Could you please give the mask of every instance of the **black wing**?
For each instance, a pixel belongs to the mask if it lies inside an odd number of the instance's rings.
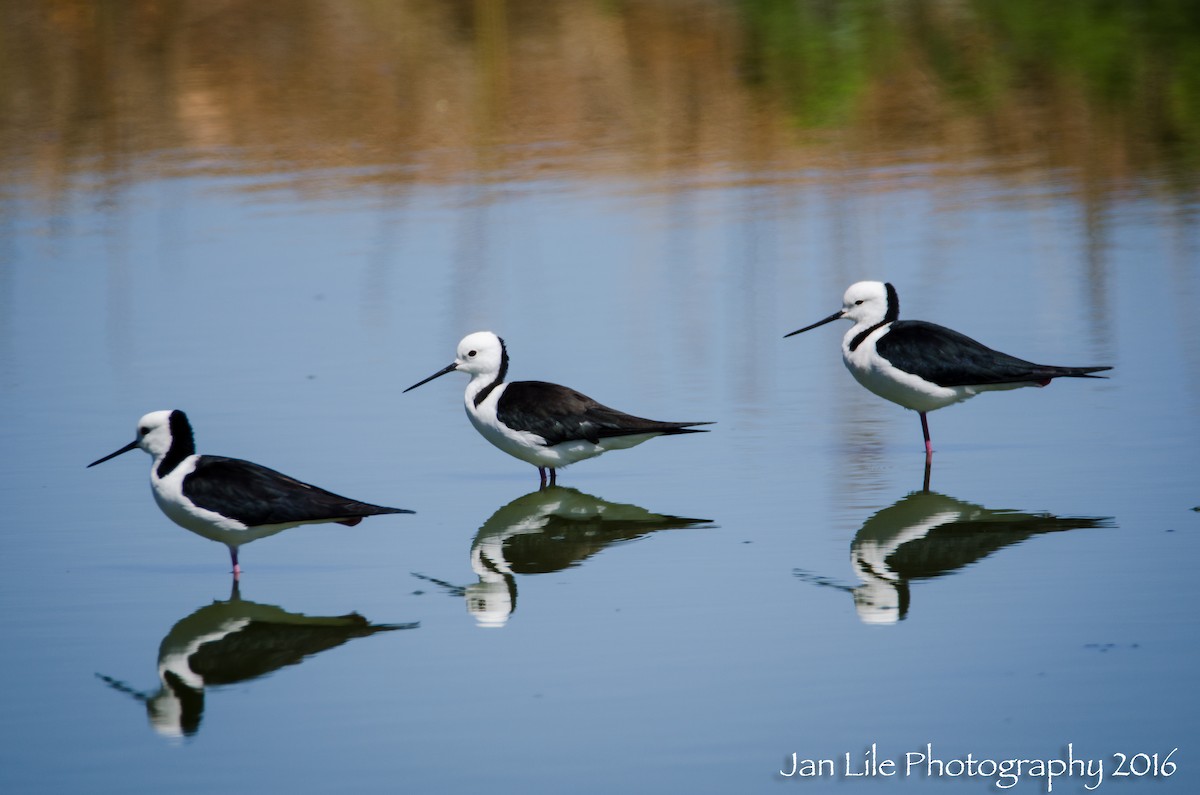
[[[513,429],[530,431],[542,437],[549,446],[568,441],[583,440],[595,443],[604,438],[650,433],[671,434],[703,432],[690,426],[712,424],[707,422],[661,422],[633,416],[607,407],[572,389],[555,384],[536,381],[523,381],[508,383],[497,404],[497,414],[501,422]]]
[[[184,479],[183,494],[196,505],[235,519],[250,527],[310,521],[345,521],[353,523],[365,516],[394,513],[413,513],[407,510],[369,504],[340,496],[249,461],[218,456],[202,455],[198,459],[195,469]]]
[[[1100,377],[1088,374],[1111,369],[1107,367],[1064,367],[1035,364],[992,349],[952,329],[923,321],[895,321],[876,344],[877,352],[894,366],[943,387],[1028,382],[1047,383],[1055,377]]]

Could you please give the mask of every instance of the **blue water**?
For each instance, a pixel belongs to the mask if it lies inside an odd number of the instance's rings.
[[[932,748],[943,759],[1081,758],[1105,762],[1102,792],[1194,791],[1196,611],[1200,443],[1200,256],[1196,205],[1149,181],[1090,210],[1054,175],[1018,184],[986,176],[945,182],[918,164],[900,173],[735,175],[697,180],[586,178],[311,191],[269,177],[139,173],[114,187],[79,182],[51,201],[32,184],[9,185],[0,214],[0,505],[0,635],[0,789],[5,792],[672,791],[992,791],[997,777],[905,774],[905,754]],[[1110,378],[984,396],[929,416],[936,452],[926,495],[918,417],[861,390],[839,362],[840,325],[781,338],[837,309],[845,286],[864,277],[895,283],[905,316],[943,323],[1017,356],[1055,364],[1114,366]],[[86,470],[84,465],[130,441],[139,415],[167,407],[189,412],[200,451],[248,458],[353,497],[416,510],[416,515],[293,529],[243,548],[239,601],[232,601],[226,550],[176,527],[153,505],[140,452]],[[508,340],[512,378],[555,380],[636,415],[716,423],[711,433],[659,439],[560,471],[561,490],[538,496],[536,470],[488,446],[462,415],[463,378],[453,374],[403,396],[401,390],[451,361],[459,337],[487,327]],[[159,653],[247,609],[272,628],[276,658],[230,648],[216,662],[236,670],[183,705],[160,702]],[[370,624],[418,626],[314,641],[315,627],[355,612]],[[1113,776],[1120,754],[1168,756],[1172,776]],[[838,775],[807,783],[783,776],[793,759],[834,759]],[[871,746],[900,767],[898,775],[845,776]],[[1057,779],[1053,792],[1082,792],[1091,778]],[[1046,778],[1027,774],[1013,791],[1046,791]]]

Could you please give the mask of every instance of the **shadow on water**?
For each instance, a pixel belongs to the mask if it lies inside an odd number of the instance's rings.
[[[242,600],[236,579],[229,599],[204,606],[177,622],[163,639],[158,652],[158,672],[161,684],[157,693],[143,693],[112,677],[96,674],[111,687],[144,703],[150,724],[157,734],[167,737],[191,736],[198,732],[204,709],[205,688],[254,680],[286,666],[298,664],[310,656],[341,645],[354,638],[366,637],[381,632],[416,628],[420,624],[372,624],[357,613],[326,617],[291,613],[279,607]]]
[[[479,582],[465,586],[458,586],[420,574],[413,574],[466,599],[468,609],[481,627],[503,627],[517,607],[516,575],[540,574],[560,571],[577,565],[598,552],[612,545],[637,539],[656,531],[704,526],[715,527],[710,520],[656,514],[635,505],[615,503],[567,487],[551,486],[519,497],[496,511],[480,528],[471,545],[470,561]]]
[[[852,595],[859,619],[865,624],[893,624],[906,618],[911,605],[911,582],[948,575],[986,558],[999,550],[1041,534],[1087,528],[1112,527],[1112,517],[1061,517],[1046,513],[1023,512],[1009,509],[990,509],[929,490],[930,465],[927,460],[923,487],[869,517],[852,540],[850,563],[862,583],[852,587],[797,568],[794,575],[814,584],[842,589]]]

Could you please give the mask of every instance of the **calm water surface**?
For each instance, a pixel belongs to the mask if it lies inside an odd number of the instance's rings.
[[[1157,57],[1162,85],[1113,83],[1050,50],[1022,49],[1021,26],[987,4],[915,4],[930,16],[799,14],[809,4],[648,4],[625,10],[572,1],[547,16],[528,4],[301,4],[302,13],[234,1],[215,13],[189,3],[97,12],[64,1],[36,13],[5,3],[7,55],[0,188],[0,633],[0,790],[7,792],[534,792],[996,791],[998,776],[904,775],[905,753],[931,750],[941,761],[1081,758],[1105,764],[1100,792],[1193,792],[1200,782],[1194,677],[1200,490],[1200,215],[1193,156],[1200,138],[1168,95],[1194,100],[1186,74],[1169,94],[1172,58],[1196,43],[1166,2],[1115,46],[1117,64]],[[846,285],[867,277],[894,283],[906,317],[936,321],[1035,362],[1113,365],[1111,378],[989,395],[929,416],[936,452],[927,474],[917,416],[861,390],[840,363],[841,325],[781,338],[837,309]],[[140,414],[165,407],[189,412],[200,451],[248,458],[351,496],[418,511],[345,526],[300,527],[243,548],[241,587],[232,586],[225,549],[174,526],[154,506],[141,453],[83,468],[130,439]],[[717,421],[711,433],[656,440],[560,471],[560,487],[539,493],[534,469],[491,448],[462,416],[463,377],[450,375],[407,395],[401,390],[449,362],[462,335],[487,327],[508,340],[512,378],[554,380],[646,417]],[[1120,756],[1171,754],[1173,776],[1114,776]],[[1053,21],[1099,52],[1112,29],[1086,13]],[[835,761],[837,774],[815,782],[786,777],[794,758]],[[1045,56],[1045,82],[982,91]],[[807,24],[843,57],[806,51],[787,32]],[[943,36],[979,44],[957,65],[936,59]],[[854,777],[873,743],[898,774]],[[1053,792],[1084,792],[1095,776],[1056,779]],[[1045,776],[1024,775],[1012,792],[1047,791]],[[238,642],[216,642],[233,625],[251,628]],[[998,65],[1002,50],[1034,59]]]

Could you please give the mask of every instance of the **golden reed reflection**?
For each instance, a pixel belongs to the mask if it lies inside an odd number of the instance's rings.
[[[570,174],[625,177],[685,170],[693,175],[756,180],[816,169],[859,180],[852,171],[921,162],[941,175],[1059,173],[1065,190],[1086,194],[1120,187],[1149,172],[1190,179],[1200,153],[1200,79],[1196,53],[1200,21],[1187,0],[1106,3],[1093,0],[1005,0],[816,1],[770,0],[601,2],[590,0],[408,0],[397,2],[306,0],[183,0],[6,2],[0,2],[0,152],[7,175],[54,191],[66,175],[99,173],[110,178],[201,169],[240,174],[304,172],[303,188],[338,189],[357,184],[513,179]]]

